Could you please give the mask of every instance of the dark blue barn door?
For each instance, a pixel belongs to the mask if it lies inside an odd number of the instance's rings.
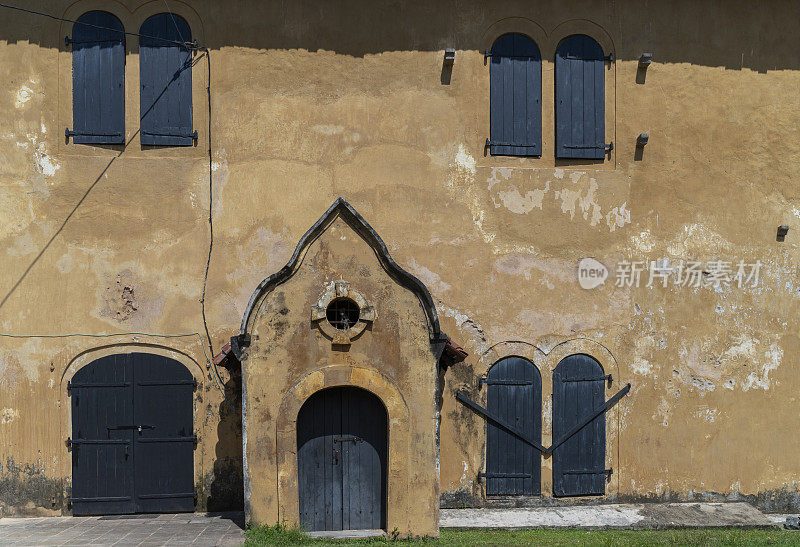
[[[494,364],[487,374],[487,409],[505,423],[511,425],[537,441],[541,442],[541,376],[535,365],[528,360],[518,357],[507,357]],[[540,494],[541,472],[541,455],[538,450],[492,420],[487,420],[486,493],[491,496],[527,496]]]
[[[362,529],[386,529],[386,479],[388,444],[387,430],[388,418],[384,406],[376,396],[362,389],[350,387],[329,388],[314,394],[305,402],[298,415],[297,434],[300,524],[308,531]]]
[[[556,52],[555,74],[556,80],[556,157],[561,158],[603,159],[606,153],[605,130],[605,60],[602,48],[595,40],[585,35],[575,35],[565,38],[559,45]]]
[[[553,453],[554,496],[576,496],[604,494],[606,478],[605,457],[606,434],[605,429],[605,411],[601,413],[557,447]],[[600,364],[589,355],[578,354],[567,357],[560,362],[553,373],[553,439],[559,439],[605,403],[605,391],[606,377]]]
[[[166,357],[142,353],[132,353],[103,357],[80,369],[69,383],[72,412],[72,501],[74,514],[116,514],[146,512],[177,512],[194,510],[193,450],[195,441],[192,422],[194,378],[183,365]]]

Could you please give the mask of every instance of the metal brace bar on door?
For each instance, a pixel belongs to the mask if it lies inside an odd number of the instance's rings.
[[[546,455],[551,453],[573,435],[588,424],[601,413],[607,410],[615,404],[630,391],[631,385],[629,382],[627,385],[602,405],[592,411],[558,440],[552,444],[549,448],[545,448],[539,443],[534,440],[529,438],[526,434],[515,427],[504,422],[501,418],[490,411],[472,401],[461,392],[456,393],[456,397],[459,401],[488,418],[495,423]]]
[[[554,450],[577,432],[584,427],[600,414],[612,406],[624,396],[628,393],[631,387],[629,382],[625,387],[599,407],[595,409],[586,416],[565,434],[555,442],[553,444],[548,450],[548,452],[552,452]]]
[[[474,410],[488,418],[493,422],[543,453],[547,453],[547,450],[539,443],[528,437],[528,435],[517,428],[504,422],[500,417],[472,401],[459,391],[456,395],[457,399]]]

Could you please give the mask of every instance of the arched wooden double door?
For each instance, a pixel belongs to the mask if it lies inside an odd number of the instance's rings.
[[[308,399],[299,411],[297,426],[297,446],[300,525],[308,531],[331,530],[386,529],[387,456],[388,452],[388,417],[386,409],[378,397],[367,391],[356,387],[334,387],[317,392]]]
[[[75,515],[194,511],[193,451],[196,441],[193,431],[193,389],[196,384],[192,375],[181,363],[163,356],[144,353],[129,353],[103,357],[78,370],[67,386],[71,397],[72,429],[70,444],[72,452],[72,511]]]

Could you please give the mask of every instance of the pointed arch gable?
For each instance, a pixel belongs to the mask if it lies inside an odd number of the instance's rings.
[[[245,310],[238,337],[233,337],[232,344],[234,351],[241,346],[238,341],[252,329],[251,320],[254,311],[263,297],[276,287],[287,281],[295,274],[302,262],[307,250],[329,227],[337,218],[341,218],[352,229],[372,248],[381,266],[396,283],[414,293],[420,302],[426,315],[431,344],[441,345],[442,350],[447,337],[440,330],[438,316],[432,296],[425,285],[416,277],[399,266],[392,258],[385,243],[372,227],[345,199],[340,196],[300,239],[293,254],[285,266],[262,281],[254,291]]]

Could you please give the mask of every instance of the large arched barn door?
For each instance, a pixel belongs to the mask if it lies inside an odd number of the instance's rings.
[[[494,364],[488,373],[485,382],[488,386],[487,397],[487,409],[504,423],[512,426],[537,442],[541,442],[541,376],[535,365],[522,357],[507,357]],[[541,455],[538,449],[493,420],[487,420],[486,478],[486,494],[492,496],[527,496],[540,494],[541,479]]]
[[[605,463],[606,427],[604,410],[553,450],[553,476],[555,496],[569,496],[600,495],[605,493],[606,472]],[[605,404],[605,387],[607,379],[600,364],[589,355],[577,354],[564,358],[556,368],[553,375],[553,440],[559,440]]]
[[[98,359],[78,371],[68,385],[71,398],[72,418],[72,501],[74,514],[116,514],[146,512],[177,512],[194,510],[193,451],[196,438],[193,433],[193,391],[195,382],[191,374],[181,363],[163,356],[141,353],[111,355]]]
[[[388,418],[386,410],[379,398],[364,390],[353,387],[336,387],[317,392],[308,399],[299,411],[297,425],[297,446],[300,525],[308,531],[331,530],[386,529],[386,505],[388,437]]]

